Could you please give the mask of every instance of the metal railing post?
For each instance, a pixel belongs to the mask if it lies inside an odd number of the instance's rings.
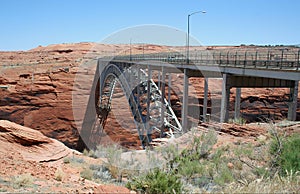
[[[297,65],[297,70],[299,70],[300,63],[299,59],[300,61],[300,48],[298,51]]]
[[[202,62],[203,57],[202,56],[203,52],[201,52],[200,61]]]
[[[209,56],[207,51],[206,59],[206,63],[210,62],[209,61]]]
[[[229,63],[229,50],[227,53],[227,66]]]
[[[255,58],[254,66],[256,69],[257,59],[258,55],[258,51],[256,51]]]
[[[266,67],[268,70],[268,68],[270,61],[270,52],[269,49],[267,55]]]
[[[283,61],[284,49],[282,49],[281,58],[280,70],[281,68],[282,70]]]
[[[236,50],[235,56],[235,60],[234,64],[236,67],[237,63],[237,52]]]
[[[244,69],[246,67],[247,55],[247,51],[245,51],[245,55],[244,64]]]

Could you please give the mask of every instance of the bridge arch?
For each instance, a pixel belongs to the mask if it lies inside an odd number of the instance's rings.
[[[129,103],[131,110],[131,112],[134,117],[134,121],[137,127],[138,133],[141,134],[145,131],[145,123],[141,122],[144,118],[138,108],[138,104],[133,94],[133,90],[130,86],[129,82],[126,78],[126,72],[129,69],[125,68],[109,63],[103,70],[100,74],[99,81],[98,79],[95,95],[95,107],[98,118],[103,128],[105,127],[107,116],[111,109],[112,95],[113,95],[116,83],[118,81]]]
[[[174,133],[182,132],[181,126],[174,112],[158,86],[154,82],[143,69],[138,68],[133,65],[108,63],[100,73],[95,94],[95,107],[98,119],[103,128],[105,127],[107,117],[111,109],[112,96],[115,88],[116,82],[119,82],[129,104],[132,116],[134,117],[134,121],[138,131],[138,134],[143,146],[147,143],[152,141],[151,135],[154,130],[160,132],[162,136],[167,136],[172,137]]]

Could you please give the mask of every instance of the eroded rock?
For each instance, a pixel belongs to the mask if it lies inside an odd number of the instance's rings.
[[[71,153],[70,149],[60,142],[54,139],[49,138],[45,136],[40,132],[27,127],[22,126],[12,122],[5,120],[0,120],[0,153],[4,154],[8,152],[15,152],[20,153],[25,160],[40,162],[51,161],[55,161],[67,156]]]

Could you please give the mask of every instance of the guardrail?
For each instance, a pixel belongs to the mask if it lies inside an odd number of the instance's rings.
[[[150,60],[159,61],[178,64],[185,64],[204,65],[202,64],[208,65],[231,66],[245,68],[254,68],[275,69],[279,69],[300,71],[300,49],[264,49],[240,50],[212,50],[190,51],[189,60],[184,52],[169,52],[157,53],[145,54],[123,55],[118,56],[114,57],[114,60],[135,61],[141,61]]]
[[[210,65],[231,66],[243,68],[268,69],[278,69],[287,70],[300,71],[300,49],[296,47],[289,47],[269,48],[263,48],[231,49],[220,49],[216,50],[207,48],[208,49],[196,50],[190,49],[189,56],[188,60],[186,56],[186,51],[183,49],[176,51],[173,50],[169,52],[152,53],[136,54],[128,55],[128,54],[113,56],[116,53],[111,53],[111,56],[103,56],[104,59],[112,60],[137,61],[144,61],[148,60],[159,61],[176,64]],[[2,64],[0,67],[1,69],[12,68],[34,68],[38,66],[47,66],[51,64],[64,63],[70,61],[61,61],[59,62],[52,62],[38,63],[38,62],[27,64]]]

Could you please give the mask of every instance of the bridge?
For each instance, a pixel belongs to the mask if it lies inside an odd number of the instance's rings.
[[[117,81],[119,81],[126,97],[143,146],[147,142],[151,142],[151,134],[155,131],[161,137],[171,137],[179,135],[188,130],[188,111],[189,77],[200,77],[205,78],[203,109],[199,118],[205,122],[207,118],[208,86],[208,80],[211,78],[222,78],[222,95],[220,109],[217,114],[220,118],[214,118],[221,122],[227,122],[229,118],[229,110],[230,88],[236,88],[235,109],[234,118],[240,118],[240,110],[241,88],[290,88],[290,95],[288,105],[288,120],[296,120],[298,92],[298,85],[300,78],[300,48],[281,47],[263,48],[232,49],[230,50],[221,49],[217,50],[204,49],[200,50],[191,50],[188,57],[186,57],[185,51],[173,51],[154,53],[121,54],[113,57],[105,57],[98,59],[98,63],[93,88],[93,98],[89,103],[90,108],[94,106],[95,112],[87,114],[85,116],[82,129],[87,129],[91,128],[90,120],[93,114],[96,114],[102,128],[105,126],[107,117],[111,109],[112,96]],[[171,75],[179,73],[183,74],[183,96],[181,106],[181,119],[176,115],[171,107],[170,98],[170,91],[166,92],[166,86],[169,91],[171,87]],[[81,130],[81,137],[86,143],[91,135],[88,130]],[[155,82],[153,76],[153,71],[159,71]]]

